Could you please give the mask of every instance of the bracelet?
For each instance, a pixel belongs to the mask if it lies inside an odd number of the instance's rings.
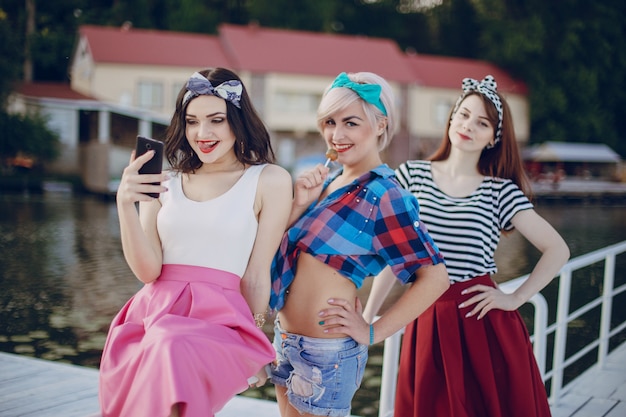
[[[370,324],[370,330],[369,345],[373,345],[374,343],[374,328],[373,324]]]
[[[265,313],[256,313],[252,316],[254,317],[255,324],[257,328],[262,328],[266,322]]]

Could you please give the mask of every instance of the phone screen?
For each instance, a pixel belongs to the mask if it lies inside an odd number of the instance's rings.
[[[151,150],[155,150],[155,155],[139,169],[139,174],[156,174],[161,173],[163,162],[163,152],[164,146],[163,142],[154,139],[141,136],[137,136],[136,150],[135,155],[136,158]],[[158,198],[159,193],[145,193],[154,198]],[[161,183],[155,182],[150,184],[158,185]]]

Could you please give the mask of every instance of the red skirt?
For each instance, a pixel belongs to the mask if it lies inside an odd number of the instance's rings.
[[[418,319],[407,326],[402,344],[395,404],[395,417],[546,417],[551,416],[546,391],[533,352],[528,332],[518,311],[491,310],[480,321],[473,317],[467,318],[463,317],[473,306],[459,309],[458,304],[474,295],[460,295],[463,289],[478,284],[496,286],[489,276],[485,275],[466,282],[455,283],[426,311]]]

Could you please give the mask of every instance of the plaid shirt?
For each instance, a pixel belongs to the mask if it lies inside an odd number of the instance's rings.
[[[395,275],[404,283],[415,281],[414,273],[421,265],[433,265],[443,262],[443,257],[428,233],[424,224],[419,221],[419,210],[416,198],[401,187],[394,177],[394,173],[388,166],[383,164],[347,185],[335,191],[321,201],[311,205],[300,218],[284,235],[279,249],[273,260],[271,269],[272,281],[270,307],[279,311],[284,305],[286,291],[295,277],[298,256],[302,250],[334,268],[360,288],[365,278],[379,274],[386,265],[390,265]],[[324,190],[333,179],[329,177],[324,185]]]

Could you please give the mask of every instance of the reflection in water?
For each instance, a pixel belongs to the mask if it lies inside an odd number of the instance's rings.
[[[75,199],[68,193],[32,196],[4,195],[0,201],[0,322],[0,349],[55,360],[61,360],[95,366],[98,362],[106,331],[112,317],[120,306],[120,300],[129,298],[138,287],[125,263],[120,245],[115,205],[90,197]]]
[[[0,195],[0,350],[97,367],[109,323],[127,299],[139,289],[140,285],[126,265],[119,240],[119,229],[115,204],[92,196],[77,197],[67,193],[47,193],[42,195]],[[579,206],[539,206],[538,210],[566,239],[574,257],[626,239],[626,218],[621,207]],[[496,280],[500,282],[528,273],[538,258],[538,252],[515,232],[503,238],[495,257],[499,268]],[[372,348],[362,389],[355,396],[353,413],[362,416],[376,416],[380,382],[380,365],[382,361],[382,344]],[[577,306],[598,293],[602,276],[602,268],[592,268],[581,274],[579,287],[573,289]],[[268,384],[263,390],[253,391],[249,394],[273,399],[273,388]],[[549,304],[556,299],[556,284],[545,289]],[[397,285],[382,310],[401,294],[403,288]],[[365,302],[371,283],[369,279],[359,294]],[[578,333],[589,332],[583,317]],[[271,336],[272,325],[270,321],[264,330]],[[622,259],[617,268],[626,269]]]

